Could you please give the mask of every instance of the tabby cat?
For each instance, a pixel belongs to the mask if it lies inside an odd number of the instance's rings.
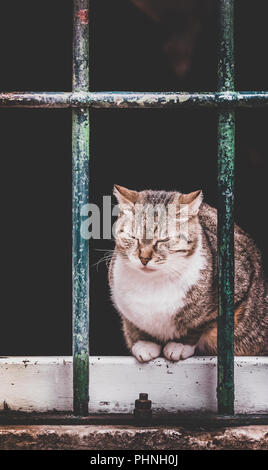
[[[109,269],[109,278],[112,300],[122,319],[123,330],[127,346],[138,361],[143,362],[152,360],[162,355],[169,360],[174,361],[187,358],[197,353],[212,355],[217,354],[217,211],[202,201],[202,191],[197,191],[187,194],[171,192],[146,190],[139,192],[118,186],[114,186],[114,193],[118,201],[120,209],[115,232],[115,248]],[[264,353],[268,328],[268,292],[259,251],[250,237],[235,224],[235,276],[234,349],[236,355],[259,355]],[[171,204],[176,207],[176,221],[181,207],[187,207],[187,241],[181,246],[179,229],[163,238],[158,229],[159,217],[155,213],[153,235],[149,238],[132,231],[135,209],[137,205],[168,208]]]

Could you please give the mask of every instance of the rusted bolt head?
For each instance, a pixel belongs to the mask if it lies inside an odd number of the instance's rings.
[[[139,400],[148,400],[148,394],[146,393],[140,393],[139,396]]]
[[[139,399],[135,400],[135,404],[134,413],[135,419],[142,421],[148,420],[149,419],[150,420],[152,416],[152,411],[151,407],[152,403],[148,398],[148,394],[146,393],[139,393]]]

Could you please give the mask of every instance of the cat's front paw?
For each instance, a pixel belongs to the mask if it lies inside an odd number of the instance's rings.
[[[165,346],[163,350],[163,354],[165,358],[173,362],[178,361],[181,359],[186,359],[189,357],[193,356],[195,351],[196,345],[185,345],[180,343],[174,342],[170,342],[165,345]]]
[[[161,347],[159,344],[152,342],[140,340],[133,345],[131,351],[134,357],[140,362],[147,362],[152,360],[160,356],[161,352]]]

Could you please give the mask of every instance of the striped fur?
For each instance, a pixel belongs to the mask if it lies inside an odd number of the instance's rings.
[[[123,331],[128,348],[142,362],[155,358],[162,353],[170,360],[178,360],[188,357],[196,351],[202,354],[217,354],[217,211],[202,201],[202,196],[200,192],[183,195],[177,192],[151,191],[135,192],[116,186],[115,193],[120,205],[124,207],[121,214],[121,231],[116,237],[116,245],[109,271],[109,277],[112,299],[122,319]],[[263,355],[267,349],[268,311],[267,282],[264,275],[260,253],[251,238],[239,226],[235,227],[235,355]],[[173,201],[180,201],[189,205],[189,241],[187,250],[180,252],[175,250],[176,244],[174,240],[158,243],[156,239],[132,241],[124,231],[125,209],[129,203],[129,210],[133,210],[133,204],[138,203],[162,204],[167,205]]]

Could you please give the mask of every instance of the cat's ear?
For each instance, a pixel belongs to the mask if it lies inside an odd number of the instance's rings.
[[[188,213],[190,217],[192,217],[198,214],[199,208],[203,200],[203,195],[202,190],[197,190],[199,191],[195,191],[188,194],[181,194],[178,199],[178,203],[181,204],[187,204],[188,206]]]
[[[118,185],[114,185],[114,189],[113,192],[118,201],[119,205],[129,205],[133,206],[137,201],[139,193],[137,191],[131,190],[128,189]]]

